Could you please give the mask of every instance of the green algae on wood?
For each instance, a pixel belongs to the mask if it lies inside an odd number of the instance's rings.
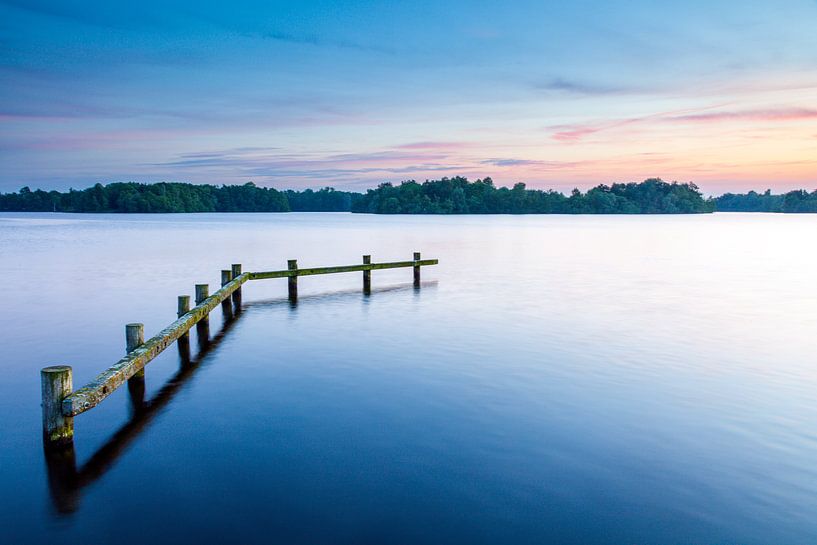
[[[51,366],[41,370],[41,386],[43,429],[45,444],[49,446],[71,443],[73,439],[73,419],[71,415],[65,415],[62,408],[64,399],[72,393],[72,368],[68,366]]]
[[[144,343],[142,331],[128,329],[128,354],[85,386],[72,393],[71,368],[64,366],[50,367],[42,370],[43,406],[43,428],[49,441],[70,440],[73,436],[73,417],[94,407],[125,382],[143,372],[145,366],[173,342],[180,341],[180,351],[189,339],[189,329],[196,324],[200,342],[203,337],[209,337],[209,314],[216,306],[231,300],[235,308],[241,308],[241,287],[246,281],[271,278],[288,278],[289,297],[292,302],[297,301],[297,276],[364,271],[364,292],[370,290],[371,270],[413,267],[414,273],[414,285],[419,288],[419,267],[439,264],[437,259],[420,259],[420,253],[415,253],[411,261],[372,263],[370,256],[364,256],[362,264],[342,266],[299,269],[296,260],[289,260],[287,270],[247,273],[242,273],[241,264],[233,264],[230,271],[222,271],[222,287],[210,297],[208,284],[196,284],[196,306],[190,310],[190,296],[178,296],[178,319]]]
[[[424,259],[426,260],[383,263],[378,263],[312,268],[301,268],[293,270],[282,270],[250,273],[253,280],[291,277],[350,272],[355,272],[399,268],[417,267],[435,265],[440,261],[436,259]]]
[[[75,391],[62,401],[62,415],[74,416],[93,408],[163,351],[168,346],[184,334],[195,324],[207,317],[209,313],[240,286],[249,279],[249,274],[245,273],[233,280],[210,296],[201,301],[192,309],[106,370],[84,387]]]

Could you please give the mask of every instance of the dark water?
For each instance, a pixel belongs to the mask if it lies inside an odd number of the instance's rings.
[[[0,328],[0,543],[168,543],[679,543],[804,544],[817,542],[817,223],[817,216],[727,215],[677,217],[379,217],[341,214],[138,216],[6,215],[0,215],[0,268],[5,290]],[[72,364],[76,388],[119,359],[124,349],[124,323],[142,321],[149,337],[174,319],[177,294],[190,294],[197,281],[218,285],[220,269],[240,261],[246,270],[284,269],[287,257],[307,266],[356,263],[367,252],[377,261],[409,259],[415,249],[442,262],[425,270],[422,289],[412,289],[410,269],[373,272],[373,295],[360,294],[360,273],[300,279],[300,304],[288,305],[284,280],[251,281],[244,289],[244,312],[222,330],[220,309],[212,313],[213,342],[182,369],[174,346],[147,367],[147,407],[133,414],[126,387],[75,420],[75,460],[45,459],[40,437],[39,368],[49,365]]]

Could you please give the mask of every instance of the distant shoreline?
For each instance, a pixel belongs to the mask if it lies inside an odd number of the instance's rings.
[[[97,184],[84,190],[54,191],[32,190],[26,187],[15,193],[0,194],[0,212],[130,213],[291,212],[342,212],[405,215],[532,215],[563,214],[567,215],[632,214],[639,215],[702,214],[716,212],[817,213],[817,191],[796,190],[774,196],[768,189],[765,193],[726,194],[705,199],[695,184],[662,181],[656,177],[639,183],[600,185],[585,192],[573,190],[569,196],[557,191],[530,189],[520,182],[511,188],[495,186],[489,177],[471,182],[461,176],[419,183],[411,180],[397,185],[386,183],[362,193],[335,190],[331,188],[297,191],[258,187],[251,182],[243,185],[202,185],[183,183],[125,183]]]

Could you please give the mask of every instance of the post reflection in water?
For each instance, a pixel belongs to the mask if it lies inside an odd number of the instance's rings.
[[[160,411],[168,405],[182,387],[195,373],[206,358],[223,340],[242,315],[240,301],[232,308],[233,312],[227,316],[219,332],[211,338],[209,332],[209,320],[201,320],[205,324],[197,330],[198,353],[192,360],[189,335],[184,335],[177,340],[180,366],[179,370],[159,391],[151,400],[145,400],[145,381],[140,381],[135,387],[128,383],[131,405],[131,418],[120,429],[81,466],[77,468],[75,451],[73,442],[60,447],[44,446],[50,496],[56,512],[67,517],[78,510],[81,490],[103,476]],[[295,316],[299,302],[310,301],[318,302],[330,298],[357,296],[359,291],[351,290],[308,296],[293,300],[254,301],[250,306],[258,306],[287,304]],[[415,284],[382,287],[363,294],[364,304],[370,304],[372,293],[411,290],[415,299],[422,293]],[[436,287],[437,281],[422,282],[422,287]]]
[[[103,476],[160,411],[171,401],[185,383],[193,376],[210,352],[217,347],[240,317],[240,311],[238,307],[230,318],[225,321],[218,334],[210,339],[209,328],[199,330],[198,341],[199,350],[195,358],[191,360],[189,336],[179,340],[178,345],[180,366],[179,370],[160,390],[151,400],[145,401],[145,384],[143,380],[134,386],[128,385],[131,403],[131,418],[101,447],[81,467],[77,468],[75,451],[73,442],[63,446],[55,447],[44,445],[44,450],[50,496],[55,510],[61,515],[69,515],[78,509],[80,492],[87,486]]]

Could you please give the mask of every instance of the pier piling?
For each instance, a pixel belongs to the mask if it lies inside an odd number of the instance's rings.
[[[297,272],[295,274],[288,277],[288,296],[291,303],[297,302],[298,294],[298,289]],[[287,260],[288,267],[287,267],[289,271],[297,271],[298,268],[297,260]]]
[[[363,291],[368,294],[371,290],[371,271],[399,268],[413,268],[414,286],[420,288],[420,267],[439,264],[437,259],[421,260],[421,253],[415,252],[412,261],[372,263],[370,255],[364,255],[362,264],[309,268],[299,268],[296,260],[288,260],[287,269],[242,273],[242,264],[233,264],[230,270],[221,270],[221,286],[211,297],[208,284],[196,284],[195,289],[195,307],[191,308],[191,298],[187,295],[178,296],[177,319],[145,342],[143,323],[126,324],[126,355],[84,386],[74,392],[72,381],[72,368],[68,366],[53,366],[41,369],[43,435],[45,447],[63,444],[71,445],[73,440],[73,417],[93,408],[127,381],[136,412],[149,408],[144,403],[144,367],[173,342],[177,342],[182,362],[190,362],[189,330],[195,325],[200,349],[205,349],[209,343],[209,313],[221,304],[226,317],[241,308],[241,287],[246,281],[287,277],[289,301],[294,305],[298,297],[298,277],[351,272],[363,272]]]
[[[368,296],[371,292],[371,270],[363,270],[363,293]],[[363,255],[363,263],[367,265],[371,263],[371,255]]]
[[[52,366],[41,369],[41,390],[44,444],[48,447],[70,444],[73,440],[73,417],[64,415],[62,409],[63,400],[72,393],[72,366]]]
[[[126,325],[126,352],[129,353],[136,349],[144,343],[144,325],[141,323],[132,323]]]
[[[181,335],[177,341],[177,345],[179,354],[183,361],[188,361],[190,357],[190,340],[189,333],[187,332]],[[190,311],[190,295],[183,295],[178,296],[177,313],[177,317],[180,318]]]
[[[233,317],[231,298],[226,298],[221,302],[223,315],[226,320]],[[221,270],[221,285],[222,287],[228,284],[233,278],[231,270]]]
[[[144,368],[135,373],[132,377],[128,379],[128,389],[130,396],[132,407],[137,410],[144,405],[145,393],[145,371]],[[132,323],[126,325],[126,354],[129,354],[139,347],[144,343],[144,325],[141,323]]]
[[[209,340],[209,315],[205,314],[196,324],[199,346],[205,343]],[[197,306],[199,305],[209,297],[209,284],[195,284],[195,301]]]
[[[241,305],[242,291],[240,286],[232,294],[231,299],[232,297],[233,309],[235,314],[239,313],[241,309]],[[231,266],[232,278],[234,279],[242,274],[242,264],[232,264]]]

